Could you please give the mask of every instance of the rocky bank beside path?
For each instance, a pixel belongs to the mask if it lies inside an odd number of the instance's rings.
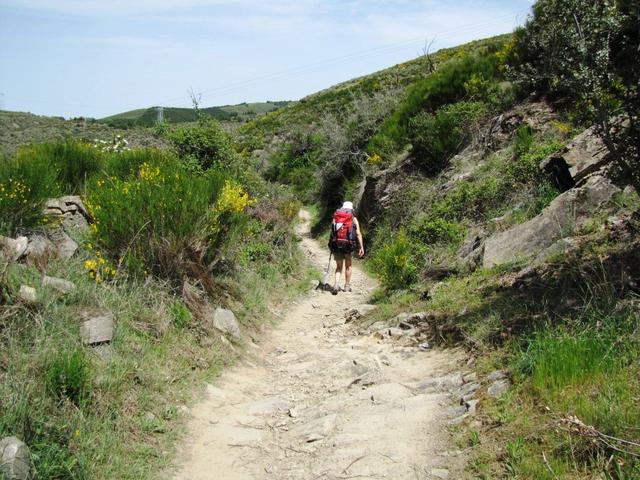
[[[361,334],[357,327],[345,322],[345,314],[364,305],[377,284],[354,265],[353,291],[335,296],[318,290],[311,292],[284,310],[281,322],[267,334],[259,346],[251,344],[245,362],[226,371],[215,384],[207,387],[206,397],[192,409],[186,439],[180,448],[174,475],[175,480],[234,479],[348,479],[352,478],[427,479],[461,478],[462,454],[452,448],[446,427],[454,417],[464,414],[465,407],[455,406],[456,398],[445,392],[448,387],[460,387],[462,375],[452,373],[460,363],[463,354],[454,351],[422,350],[413,346],[402,346],[390,338]],[[309,236],[309,215],[304,211],[298,233],[303,237],[302,246],[313,265],[320,269],[326,268],[327,250]]]

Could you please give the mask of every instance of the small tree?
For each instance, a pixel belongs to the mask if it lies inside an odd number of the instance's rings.
[[[507,63],[507,73],[526,91],[549,92],[576,102],[576,111],[585,121],[594,122],[621,173],[639,189],[640,181],[638,150],[640,143],[638,84],[640,77],[637,59],[639,50],[640,9],[637,0],[538,0],[525,27],[516,32],[516,44]]]

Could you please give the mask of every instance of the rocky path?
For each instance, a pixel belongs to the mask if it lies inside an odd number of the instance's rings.
[[[460,415],[450,396],[433,387],[443,378],[456,378],[449,374],[458,362],[459,354],[434,350],[424,352],[415,347],[403,347],[390,340],[362,334],[345,321],[345,312],[364,305],[376,283],[355,266],[352,292],[336,296],[315,290],[290,307],[277,327],[266,335],[260,346],[251,350],[247,361],[225,372],[215,385],[208,386],[206,398],[192,409],[187,439],[181,447],[180,464],[176,466],[175,480],[313,479],[322,480],[361,478],[414,479],[461,478],[457,452],[451,450],[445,427],[452,415]],[[299,233],[303,236],[302,247],[319,270],[326,267],[327,250],[308,236],[308,216],[304,213]]]

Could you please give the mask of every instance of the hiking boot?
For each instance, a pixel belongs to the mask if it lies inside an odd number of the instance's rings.
[[[331,295],[337,295],[340,290],[339,287],[330,287],[329,291],[333,294]]]
[[[352,289],[350,285],[345,285],[345,286],[342,290],[342,291],[347,292],[352,292]]]

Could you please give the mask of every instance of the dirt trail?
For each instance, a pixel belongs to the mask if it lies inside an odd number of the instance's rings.
[[[451,452],[445,426],[456,409],[447,395],[432,389],[433,379],[451,371],[459,359],[459,354],[434,350],[425,352],[413,347],[403,347],[370,335],[358,335],[354,327],[345,323],[345,311],[365,303],[376,283],[355,266],[352,292],[334,296],[329,293],[314,291],[293,304],[277,327],[266,335],[261,344],[250,353],[247,361],[226,371],[215,385],[208,386],[206,398],[193,408],[186,441],[181,447],[175,480],[282,479],[318,479],[377,478],[400,479],[461,478],[457,452]],[[309,217],[302,211],[303,221],[298,232],[303,237],[302,246],[312,263],[320,269],[326,268],[327,250],[308,235]]]

